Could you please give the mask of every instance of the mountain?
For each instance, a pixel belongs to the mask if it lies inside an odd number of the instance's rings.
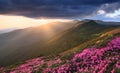
[[[120,27],[118,28],[103,32],[102,33],[101,35],[97,36],[97,38],[93,39],[90,40],[81,44],[80,44],[74,48],[67,50],[68,51],[72,51],[73,54],[67,52],[64,56],[58,56],[58,55],[54,57],[48,57],[42,56],[44,57],[39,57],[27,60],[24,62],[18,65],[13,64],[13,65],[6,67],[1,67],[0,69],[0,73],[60,73],[67,72],[71,73],[75,72],[80,73],[86,72],[84,73],[120,73],[120,39]],[[84,44],[85,47],[87,44],[87,47],[83,49],[80,47]]]
[[[40,48],[44,42],[56,35],[70,28],[75,24],[77,23],[74,21],[70,21],[68,22],[55,22],[44,25],[43,25],[36,27],[32,27],[23,29],[15,30],[11,32],[0,34],[0,63],[5,64],[9,64],[6,62],[10,62],[9,59],[11,59],[11,63],[13,60],[14,62],[21,57],[23,57],[24,54],[26,54],[25,57],[27,54],[27,57],[30,50],[30,54],[32,52],[30,48],[29,50],[28,45],[29,47],[30,45],[35,43],[40,42],[39,45]],[[34,46],[35,47],[31,49],[37,48]],[[25,50],[28,50],[28,51],[25,52]],[[15,55],[18,54],[17,56]],[[20,50],[22,51],[19,51]],[[31,55],[30,56],[31,58]],[[21,59],[22,61],[22,58]]]
[[[96,39],[97,37],[106,32],[108,32],[118,28],[118,30],[120,26],[111,26],[113,25],[108,26],[99,24],[92,20],[88,21],[86,21],[78,22],[77,25],[76,24],[73,28],[69,29],[63,33],[56,36],[54,37],[56,38],[52,39],[49,41],[48,42],[46,45],[48,45],[44,48],[47,50],[48,49],[52,49],[56,51],[52,52],[51,53],[51,54],[55,53],[55,54],[65,51],[67,51],[74,48],[75,47],[79,46],[81,44],[88,42],[88,41]],[[50,54],[50,51],[49,52]]]
[[[104,25],[109,25],[107,26],[112,25],[113,26],[120,25],[120,22],[116,22],[108,21],[97,20],[92,20],[94,21],[99,24]],[[82,22],[86,22],[93,21],[90,19],[86,19],[82,20]]]
[[[0,34],[11,32],[12,31],[17,29],[11,28],[9,29],[2,29],[0,30]]]
[[[120,25],[120,22],[106,22],[98,20],[96,20],[97,23],[105,25],[116,25],[114,26],[119,25]]]
[[[79,45],[96,38],[102,34],[102,33],[113,30],[120,27],[119,25],[114,26],[112,25],[108,26],[104,25],[102,25],[93,20],[83,20],[85,21],[80,21],[62,22],[55,22],[47,25],[43,25],[38,27],[34,27],[17,30],[7,33],[1,34],[0,37],[0,64],[1,62],[0,66],[7,66],[12,64],[15,63],[27,60],[28,59],[40,56],[49,56],[58,55],[61,53],[74,48],[74,47],[79,46]]]

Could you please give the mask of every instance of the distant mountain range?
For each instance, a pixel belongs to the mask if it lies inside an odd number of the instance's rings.
[[[0,34],[11,32],[12,31],[17,29],[11,28],[9,29],[2,29],[0,30]]]
[[[120,25],[120,22],[116,22],[108,21],[96,20],[92,20],[95,22],[102,25],[116,25],[114,26],[119,25]],[[83,19],[85,20],[81,20],[86,22],[89,21],[93,21],[89,19]]]
[[[76,21],[64,22],[55,22],[50,24],[42,25],[37,27],[33,27],[22,29],[16,30],[6,33],[0,34],[0,66],[6,66],[19,62],[24,61],[28,59],[40,56],[47,56],[54,55],[58,55],[63,52],[71,49],[79,45],[92,39],[94,39],[101,35],[102,33],[107,32],[113,30],[117,28],[119,29],[120,25],[118,22],[107,22],[99,21],[89,20],[85,20],[81,21],[75,20]],[[110,24],[109,26],[107,25]]]
[[[106,25],[120,25],[120,22],[107,22],[99,20],[93,20],[99,24]],[[7,29],[2,29],[0,30],[0,34],[10,32],[14,30],[18,30],[20,28],[11,28]],[[89,19],[85,19],[85,20],[80,21],[82,22],[86,22],[91,20]],[[76,20],[74,21],[78,21],[80,20]]]

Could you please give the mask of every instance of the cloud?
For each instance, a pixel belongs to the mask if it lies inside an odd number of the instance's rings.
[[[100,6],[99,10],[103,10],[108,13],[114,12],[114,11],[119,9],[120,7],[120,2],[116,2],[114,3],[108,3],[101,5],[101,8]]]
[[[116,10],[119,5],[119,0],[0,0],[0,14],[15,15],[19,15],[35,18],[43,17],[54,18],[81,18],[83,17],[95,15],[95,12],[97,12],[97,10],[104,10],[105,12],[109,12],[109,9],[112,8],[111,11],[112,10]],[[99,13],[104,13],[103,11],[99,11]],[[111,6],[112,4],[112,7]]]
[[[97,12],[97,16],[101,15],[107,18],[116,18],[120,17],[120,8],[117,10],[115,10],[111,12],[107,12],[104,10],[98,10]]]
[[[119,9],[117,10],[116,10],[112,13],[108,13],[107,12],[106,17],[115,18],[120,17],[120,9]]]
[[[105,14],[107,13],[103,10],[98,10],[98,14],[101,15],[101,14]]]

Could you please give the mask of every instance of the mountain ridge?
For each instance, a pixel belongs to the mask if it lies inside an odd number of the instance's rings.
[[[21,37],[20,36],[22,35],[22,40],[18,38],[16,38],[17,40],[12,39],[8,37],[12,37],[13,38],[13,34],[9,33],[5,33],[11,35],[6,35],[5,37],[2,35],[3,38],[0,38],[2,40],[3,40],[0,44],[6,43],[5,48],[4,46],[2,50],[2,47],[3,45],[0,46],[0,62],[2,62],[1,66],[6,66],[12,64],[16,62],[23,61],[32,58],[40,56],[55,55],[57,55],[62,52],[66,51],[75,47],[81,44],[97,37],[103,32],[107,30],[110,30],[115,29],[120,26],[117,25],[113,27],[114,26],[108,26],[99,24],[94,21],[82,21],[84,22],[78,21],[68,22],[69,25],[66,24],[60,25],[59,24],[60,28],[57,27],[59,26],[55,24],[56,28],[55,29],[55,33],[59,28],[59,30],[63,29],[64,26],[65,30],[62,30],[62,32],[58,33],[51,37],[47,40],[42,42],[41,40],[40,42],[40,38],[39,35],[36,39],[36,37],[34,38],[38,41],[33,40],[36,42],[31,42],[31,41],[33,38],[32,34],[26,34],[26,32],[32,33],[36,33],[33,35],[40,34],[36,31],[40,29],[31,30],[32,29],[31,27],[29,31],[24,32],[25,29],[20,31],[21,34],[17,35],[19,30],[13,32],[17,32],[16,33],[16,35],[14,35],[14,37],[17,36]],[[8,48],[6,45],[8,44],[4,41],[5,40],[3,39],[4,37],[7,41],[10,40]],[[24,34],[28,36],[25,39],[22,34]],[[22,41],[22,43],[18,42],[16,42],[17,41]],[[27,40],[28,38],[28,42],[26,42]],[[66,29],[67,27],[69,29]],[[49,36],[51,34],[50,32]],[[12,42],[14,40],[15,42]],[[10,58],[13,57],[12,59]],[[53,24],[52,26],[54,26]],[[10,59],[12,60],[9,60]]]

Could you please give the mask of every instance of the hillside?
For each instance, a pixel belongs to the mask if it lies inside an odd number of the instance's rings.
[[[12,63],[16,61],[16,59],[20,58],[21,60],[23,59],[19,57],[23,57],[23,56],[25,53],[29,53],[29,51],[32,50],[25,46],[31,46],[29,45],[33,44],[37,42],[40,42],[39,45],[40,48],[42,44],[43,43],[49,39],[57,34],[66,30],[72,27],[76,22],[53,22],[55,23],[51,23],[44,25],[40,25],[42,26],[28,28],[16,30],[13,31],[8,33],[0,34],[0,64],[1,62],[0,67],[3,63],[3,65],[5,64],[9,64],[6,62],[12,62]],[[24,50],[27,49],[28,49],[30,50],[25,52]],[[33,46],[32,49],[33,49],[37,47]],[[17,53],[18,55],[16,56],[15,54]],[[7,58],[7,59],[5,58],[6,56]],[[18,51],[21,50],[20,52]],[[25,54],[27,55],[29,54]],[[31,55],[30,56],[31,58]],[[10,59],[12,60],[9,60]]]
[[[85,41],[85,43],[91,40],[93,40],[100,36],[102,34],[109,31],[113,30],[117,28],[119,29],[119,26],[108,26],[99,24],[94,21],[90,20],[91,21],[83,21],[82,25],[81,23],[76,24],[78,25],[76,26],[71,29],[70,29],[62,34],[63,35],[59,34],[58,36],[55,36],[55,39],[50,40],[46,45],[50,47],[48,49],[53,49],[56,51],[50,53],[53,53],[51,54],[56,53],[54,54],[60,53],[59,51],[60,49],[63,54],[63,51],[67,51],[80,45],[81,43],[82,45]],[[45,46],[46,50],[47,48]]]
[[[25,63],[15,67],[9,68],[11,67],[1,68],[0,67],[0,72],[9,73],[26,73],[24,72],[29,73],[65,73],[63,72],[67,73],[67,72],[71,73],[75,72],[80,73],[78,72],[82,73],[86,72],[84,73],[119,73],[120,71],[120,32],[119,32],[115,34],[113,34],[113,35],[109,41],[107,42],[105,41],[107,40],[102,40],[105,42],[104,45],[106,46],[99,46],[93,47],[95,46],[84,48],[84,50],[82,51],[80,51],[81,47],[77,52],[78,53],[74,53],[71,58],[67,59],[68,58],[64,59],[60,56],[55,56],[57,57],[50,59],[49,57],[49,59],[44,57],[40,57],[25,61]],[[99,44],[103,44],[103,43],[99,43]],[[94,45],[96,45],[95,43]]]
[[[0,66],[7,66],[12,64],[21,62],[26,60],[29,59],[40,56],[52,56],[52,57],[60,54],[70,50],[71,49],[78,46],[83,43],[88,42],[91,40],[97,39],[100,35],[104,33],[115,29],[119,27],[120,27],[120,26],[108,26],[99,24],[92,20],[88,20],[90,21],[75,21],[66,23],[62,23],[50,24],[51,28],[52,29],[53,29],[54,34],[50,33],[47,32],[51,30],[46,31],[42,31],[47,27],[42,26],[34,28],[28,28],[20,30],[16,30],[12,32],[8,33],[7,33],[0,35],[1,42],[0,43],[0,64],[1,62]],[[49,34],[44,34],[47,33]],[[86,47],[85,45],[84,47]],[[51,36],[48,36],[49,35]]]
[[[100,46],[96,44],[100,44],[101,43],[100,47],[101,46],[103,46],[101,45],[106,43],[103,41],[107,41],[114,37],[115,35],[120,33],[120,27],[117,28],[112,30],[108,30],[102,33],[101,32],[101,36],[100,34],[97,38],[93,39],[90,40],[75,47],[69,50],[65,51],[59,54],[63,56],[66,54],[70,54],[80,51],[82,51],[85,47],[92,46],[94,45],[95,47],[95,45]]]

